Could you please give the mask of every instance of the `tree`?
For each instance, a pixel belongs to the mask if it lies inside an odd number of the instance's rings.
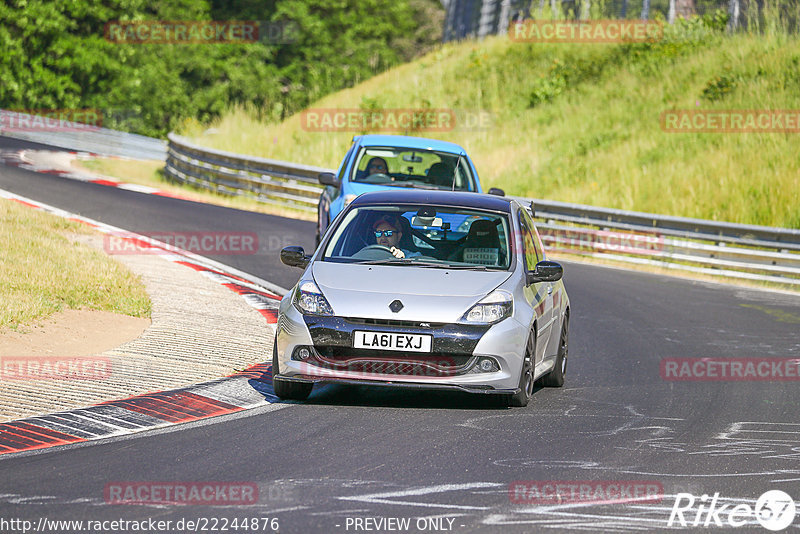
[[[440,41],[443,12],[437,0],[177,0],[166,2],[159,0],[7,0],[0,4],[0,109],[29,110],[97,108],[102,111],[104,126],[160,137],[189,117],[205,122],[214,118],[230,106],[243,105],[254,108],[265,120],[278,119],[299,110],[321,96],[352,85],[430,49]],[[260,42],[240,44],[131,44],[111,42],[103,37],[106,22],[117,21],[248,20],[296,23],[298,40],[272,45]]]
[[[672,25],[675,21],[676,17],[687,19],[696,13],[694,2],[694,0],[670,0],[669,5],[668,22]]]
[[[580,19],[584,20],[590,18],[591,10],[591,0],[582,0],[581,4],[581,8]]]
[[[739,0],[729,0],[729,13],[728,30],[732,32],[738,29],[739,22],[740,8],[740,4]]]

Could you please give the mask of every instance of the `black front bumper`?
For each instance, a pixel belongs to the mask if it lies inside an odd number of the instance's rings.
[[[434,377],[460,376],[474,371],[478,358],[472,354],[479,341],[489,328],[489,325],[467,325],[444,323],[423,323],[419,322],[330,317],[303,316],[313,342],[313,347],[306,347],[312,355],[305,360],[309,364],[328,370],[382,375],[394,375]],[[431,352],[410,352],[399,350],[382,350],[354,348],[354,334],[356,330],[380,333],[431,335]],[[302,347],[296,347],[296,352]]]
[[[360,349],[353,349],[353,331],[363,330],[386,333],[433,335],[431,351],[428,355],[432,358],[440,356],[471,356],[480,339],[489,329],[491,325],[471,325],[447,323],[426,323],[407,321],[377,320],[334,317],[304,316],[303,317],[316,349],[326,356],[334,356],[338,353],[346,352],[350,354]],[[368,350],[370,354],[381,353],[398,355],[398,351],[380,351]]]

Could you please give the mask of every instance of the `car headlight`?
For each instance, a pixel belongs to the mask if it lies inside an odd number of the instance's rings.
[[[463,316],[462,320],[470,323],[491,324],[498,322],[512,315],[513,311],[513,297],[508,291],[502,290],[495,290],[476,304]]]
[[[316,284],[312,281],[301,281],[296,292],[294,302],[295,307],[304,314],[326,316],[333,315],[333,311],[329,303]]]

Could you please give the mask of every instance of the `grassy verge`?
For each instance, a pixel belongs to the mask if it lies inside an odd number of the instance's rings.
[[[451,132],[413,131],[407,133],[455,141],[465,147],[475,160],[484,185],[501,187],[511,194],[720,221],[800,228],[800,134],[793,133],[668,133],[661,128],[661,113],[670,109],[739,110],[796,110],[800,101],[800,50],[798,38],[775,32],[764,35],[724,34],[718,22],[693,20],[666,27],[664,40],[654,43],[624,44],[572,43],[518,43],[503,36],[443,46],[424,57],[316,102],[311,108],[374,110],[404,108],[453,109],[460,118],[488,118],[475,127],[462,120]],[[327,167],[337,167],[355,131],[319,133],[305,130],[298,115],[278,124],[260,123],[254,110],[234,109],[209,128],[189,121],[181,132],[200,144],[224,150]]]
[[[308,220],[316,220],[315,215],[296,210],[265,204],[249,198],[221,195],[199,188],[177,184],[166,179],[163,173],[164,162],[155,161],[128,160],[109,158],[98,158],[90,160],[78,160],[73,163],[76,167],[107,176],[115,178],[128,183],[148,186],[172,193],[188,199],[232,208]]]
[[[20,205],[12,201],[0,199],[0,328],[7,327],[16,329],[35,320],[66,309],[90,309],[114,312],[137,317],[149,317],[151,309],[150,300],[140,280],[123,266],[99,251],[78,243],[72,243],[66,235],[88,233],[93,232],[84,225]]]

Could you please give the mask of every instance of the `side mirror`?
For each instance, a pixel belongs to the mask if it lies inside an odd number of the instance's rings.
[[[338,188],[340,184],[335,174],[330,172],[324,172],[319,174],[318,175],[318,181],[323,185],[334,187]]]
[[[542,282],[554,282],[560,280],[563,275],[563,267],[558,263],[546,260],[537,263],[534,272],[527,273],[527,283],[530,284]]]
[[[493,187],[489,189],[488,194],[493,195],[504,197],[505,193],[503,189]]]
[[[304,268],[308,265],[311,257],[305,254],[303,247],[297,246],[289,246],[281,249],[280,258],[282,263],[289,266]]]

